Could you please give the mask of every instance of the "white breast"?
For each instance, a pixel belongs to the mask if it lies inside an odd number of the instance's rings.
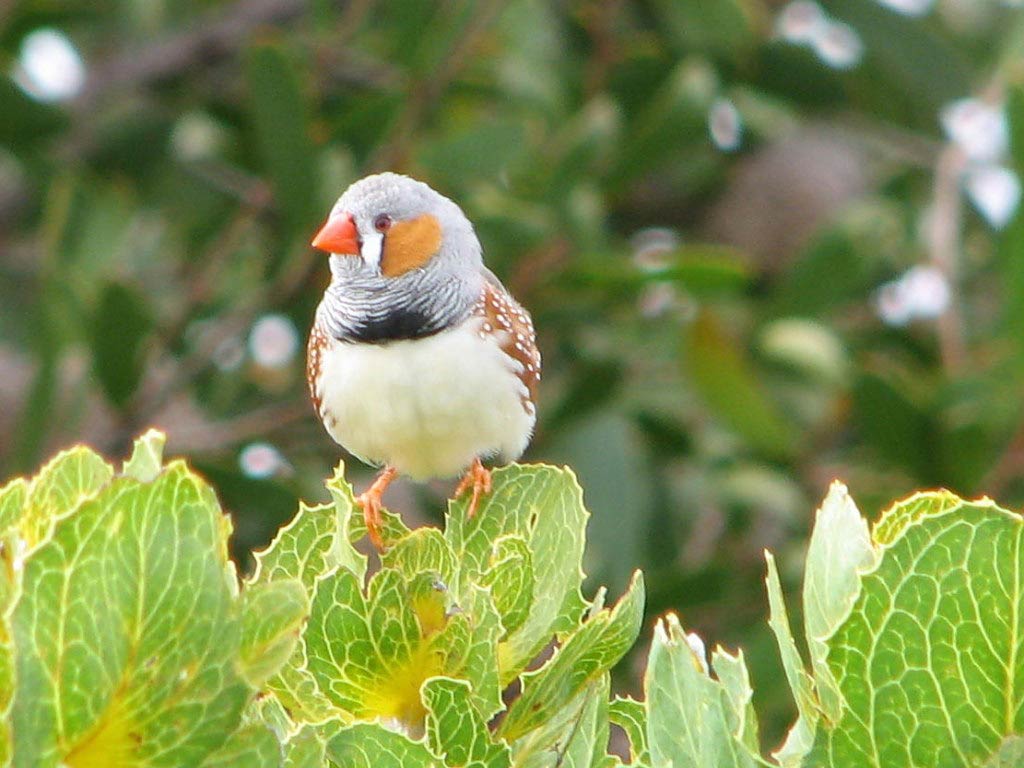
[[[318,387],[325,424],[332,437],[348,451],[370,463],[389,464],[417,479],[451,476],[465,469],[474,458],[500,454],[509,461],[518,457],[527,445],[534,426],[535,414],[524,409],[522,400],[526,392],[516,373],[519,364],[501,351],[493,337],[480,338],[477,319],[426,338],[377,344],[343,342],[332,339],[323,351]]]

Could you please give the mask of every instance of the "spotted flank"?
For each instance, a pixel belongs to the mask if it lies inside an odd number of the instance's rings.
[[[323,420],[324,416],[322,409],[322,394],[320,384],[320,375],[324,350],[328,342],[328,337],[319,322],[315,322],[311,330],[307,348],[307,364],[306,375],[312,401],[316,412]]]
[[[493,337],[505,353],[519,364],[517,375],[523,386],[522,403],[525,411],[530,415],[535,414],[537,389],[541,373],[541,356],[536,344],[536,335],[530,316],[507,292],[498,282],[487,281],[480,298],[473,309],[473,315],[483,319],[478,332],[481,338]]]

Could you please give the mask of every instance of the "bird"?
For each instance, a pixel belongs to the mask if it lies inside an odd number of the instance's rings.
[[[351,184],[339,197],[311,245],[329,254],[330,282],[316,311],[307,347],[307,376],[313,406],[331,438],[350,454],[382,469],[367,490],[357,497],[372,545],[382,552],[382,494],[399,473],[418,481],[462,475],[454,497],[472,491],[467,516],[473,517],[482,497],[491,492],[491,475],[483,459],[517,460],[529,444],[535,427],[541,358],[531,317],[484,264],[481,243],[463,209],[425,183],[395,172],[369,175]]]

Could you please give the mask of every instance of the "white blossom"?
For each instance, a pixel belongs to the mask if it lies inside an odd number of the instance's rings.
[[[968,196],[981,214],[994,229],[1001,229],[1013,218],[1021,199],[1021,181],[1015,172],[1002,166],[993,164],[980,164],[971,167],[965,172],[963,183]]]
[[[880,317],[887,325],[902,326],[919,319],[930,320],[941,316],[949,306],[950,298],[950,288],[947,278],[941,270],[931,265],[918,265],[913,267],[897,279],[884,284],[878,290],[875,297],[876,309]]]
[[[743,126],[742,117],[732,101],[720,97],[712,104],[708,114],[708,127],[710,136],[713,142],[721,151],[733,151],[740,146]]]
[[[289,465],[277,448],[266,442],[255,442],[246,446],[239,454],[239,465],[242,471],[246,476],[257,479],[264,479],[272,477],[288,469]]]
[[[921,16],[929,12],[934,5],[934,0],[876,0],[882,5],[898,13],[909,16]]]
[[[685,635],[685,639],[697,662],[705,675],[710,674],[705,644],[702,638],[696,632],[691,632]]]
[[[85,84],[86,70],[81,57],[71,41],[61,31],[51,28],[40,28],[27,35],[22,41],[12,77],[24,91],[37,100],[47,102],[68,100],[76,96]]]
[[[788,42],[799,44],[811,44],[821,35],[828,23],[827,16],[818,3],[807,0],[796,0],[789,3],[781,10],[776,18],[775,31],[777,36]]]
[[[298,350],[299,340],[297,331],[290,318],[277,314],[270,314],[262,317],[253,325],[249,338],[249,351],[257,365],[268,368],[279,368],[290,364]]]
[[[943,107],[940,113],[940,122],[948,137],[962,149],[969,159],[978,162],[993,162],[1002,156],[1008,148],[1008,127],[1005,112],[1001,105],[993,105],[979,99],[965,98],[953,102]]]
[[[830,21],[812,42],[812,47],[823,62],[834,68],[843,70],[850,69],[859,64],[863,56],[864,48],[860,37],[854,28],[844,23],[835,21]]]

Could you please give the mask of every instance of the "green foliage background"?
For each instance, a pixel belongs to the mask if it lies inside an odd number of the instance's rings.
[[[944,485],[965,496],[985,493],[1021,505],[1024,278],[1024,217],[995,232],[970,207],[954,173],[956,153],[940,131],[939,110],[954,99],[975,95],[1007,105],[1011,137],[1007,166],[1024,172],[1024,23],[1019,12],[993,0],[946,0],[921,19],[900,15],[871,0],[827,0],[821,7],[856,30],[864,46],[862,61],[848,71],[830,68],[806,48],[777,40],[774,24],[783,4],[764,0],[573,2],[413,2],[88,0],[25,0],[0,5],[0,471],[0,477],[31,470],[56,448],[83,439],[109,455],[125,454],[133,435],[152,424],[168,431],[169,453],[189,453],[236,518],[235,555],[242,560],[295,512],[297,498],[318,499],[339,455],[308,408],[300,352],[282,367],[258,366],[247,346],[251,327],[263,315],[280,312],[304,335],[326,277],[325,264],[306,242],[343,186],[367,172],[389,168],[418,175],[461,203],[476,225],[490,264],[534,314],[546,363],[538,435],[527,457],[576,467],[591,511],[587,572],[619,594],[636,566],[646,571],[649,612],[674,608],[709,640],[746,648],[767,743],[777,744],[790,712],[760,597],[764,547],[785,555],[804,546],[812,510],[833,476],[846,480],[868,515],[915,487]],[[63,30],[82,53],[90,76],[82,93],[67,103],[45,104],[25,96],[11,77],[24,36],[45,25]],[[950,274],[954,308],[940,321],[889,328],[874,313],[875,289],[919,262],[937,264]],[[730,99],[743,118],[742,143],[735,152],[722,152],[708,139],[708,111],[718,99]],[[448,484],[395,491],[393,504],[412,520],[437,520]],[[271,442],[285,459],[271,477],[257,478],[240,471],[239,451],[257,440]],[[680,242],[651,261],[636,234],[649,227],[671,227]],[[626,666],[618,686],[636,692],[639,680]]]

